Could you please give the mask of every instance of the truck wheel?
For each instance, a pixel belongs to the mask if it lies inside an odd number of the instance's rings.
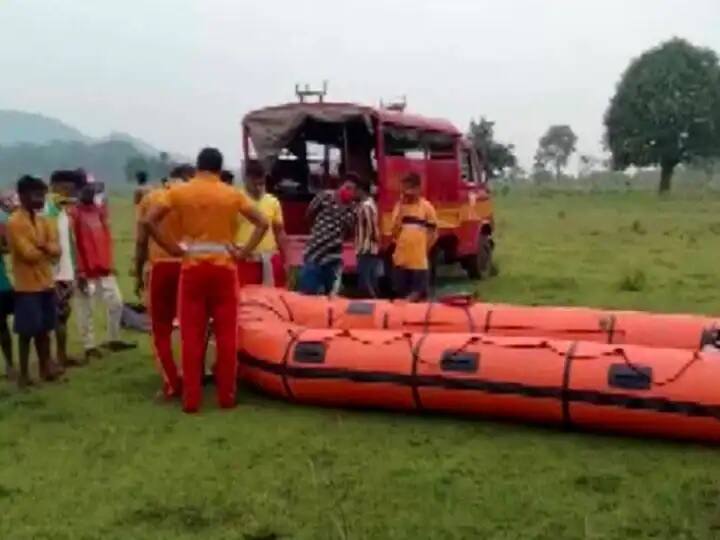
[[[483,278],[484,275],[495,275],[496,273],[492,258],[493,256],[494,243],[492,237],[487,235],[481,235],[478,245],[478,253],[465,257],[461,262],[462,266],[467,273],[469,278],[478,280]]]

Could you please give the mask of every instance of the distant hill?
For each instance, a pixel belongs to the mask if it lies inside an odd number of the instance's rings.
[[[94,139],[59,120],[38,114],[9,110],[0,110],[0,185],[8,185],[23,174],[32,174],[47,177],[53,170],[82,167],[91,172],[99,179],[118,188],[127,187],[137,170],[146,170],[152,179],[166,175],[173,162],[187,161],[184,157],[174,154],[162,155],[161,151],[141,139],[125,133],[113,132],[104,138]]]
[[[14,145],[20,143],[37,144],[41,145],[56,141],[67,141],[86,142],[91,139],[78,130],[56,119],[37,114],[10,110],[0,110],[0,146]]]

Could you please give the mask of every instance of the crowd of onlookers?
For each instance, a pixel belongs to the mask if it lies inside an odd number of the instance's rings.
[[[15,192],[7,194],[0,202],[1,238],[3,253],[8,253],[11,262],[12,276],[8,274],[4,258],[0,258],[0,342],[6,365],[6,376],[23,388],[35,384],[29,372],[29,361],[32,345],[37,353],[40,378],[47,381],[55,380],[69,367],[81,365],[109,353],[133,348],[134,344],[123,342],[120,338],[120,326],[123,306],[121,294],[116,279],[113,258],[113,242],[102,184],[96,182],[82,170],[57,170],[50,176],[49,185],[39,177],[24,176],[18,180]],[[94,333],[94,302],[100,300],[107,309],[108,340],[98,347]],[[82,347],[82,355],[77,359],[68,352],[67,325],[74,305]],[[13,315],[13,328],[18,340],[18,369],[15,365],[14,350],[8,319]],[[51,334],[55,336],[54,354],[51,345]]]
[[[198,158],[197,166],[178,165],[158,186],[150,186],[145,173],[137,173],[138,187],[135,194],[137,229],[135,262],[136,292],[148,306],[155,355],[163,372],[165,397],[181,394],[199,359],[210,323],[225,361],[215,363],[217,379],[229,380],[234,362],[234,341],[238,285],[257,284],[288,287],[288,243],[280,200],[266,190],[267,172],[259,161],[245,163],[242,189],[233,187],[233,175],[222,169],[222,156],[216,149],[205,149]],[[109,353],[136,347],[119,338],[123,304],[116,277],[112,236],[103,185],[81,170],[58,170],[49,177],[49,185],[38,177],[24,176],[18,180],[15,193],[0,199],[3,249],[11,259],[12,279],[0,257],[0,346],[5,357],[8,377],[23,387],[33,384],[28,367],[32,344],[37,354],[40,378],[51,382],[69,367],[83,364]],[[357,261],[358,295],[372,299],[380,295],[379,280],[388,267],[382,253],[380,219],[370,182],[350,172],[341,177],[338,188],[319,192],[306,208],[310,231],[297,278],[296,289],[306,294],[338,294],[342,280],[344,244],[352,238]],[[437,235],[435,209],[421,195],[421,177],[410,173],[402,179],[402,192],[392,214],[392,256],[391,279],[395,297],[418,301],[429,294],[429,253]],[[107,340],[98,347],[93,331],[93,305],[99,300],[107,308]],[[67,324],[74,307],[83,354],[78,358],[68,353]],[[183,352],[183,375],[178,371],[171,348],[171,334],[179,319]],[[8,319],[12,314],[18,341],[18,370],[15,365]],[[197,380],[185,404],[185,410],[197,410]],[[234,400],[234,385],[223,392],[217,383],[226,405]],[[217,370],[228,370],[224,379]]]

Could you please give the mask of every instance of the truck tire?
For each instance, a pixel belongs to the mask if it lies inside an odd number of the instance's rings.
[[[478,252],[464,258],[461,262],[463,268],[467,273],[469,278],[477,280],[481,279],[486,275],[494,275],[493,253],[494,247],[494,243],[492,237],[481,233],[478,245]]]

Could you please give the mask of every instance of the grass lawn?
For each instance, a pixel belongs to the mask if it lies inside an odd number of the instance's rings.
[[[0,539],[20,539],[303,539],[478,538],[617,539],[634,538],[720,539],[720,450],[695,445],[565,432],[551,429],[458,419],[299,407],[241,391],[236,411],[218,412],[209,388],[202,415],[183,416],[177,404],[155,404],[152,397],[159,384],[145,337],[138,352],[111,357],[71,373],[68,381],[22,393],[0,382]],[[512,194],[497,199],[499,277],[477,285],[483,299],[523,303],[554,303],[706,313],[719,312],[720,198],[678,195],[662,201],[649,194],[614,195]],[[119,270],[128,296],[132,246],[132,209],[126,201],[114,204]],[[470,285],[451,281],[446,288],[466,288]]]

